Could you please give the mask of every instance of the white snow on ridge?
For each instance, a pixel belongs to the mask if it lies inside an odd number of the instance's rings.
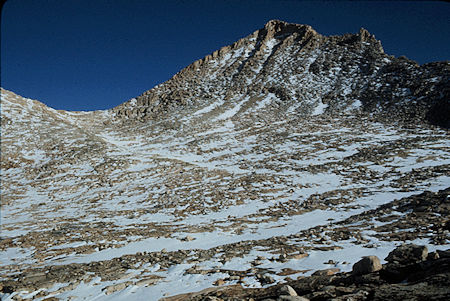
[[[311,115],[315,116],[323,114],[328,106],[328,104],[324,104],[323,102],[319,101],[316,105]]]
[[[360,100],[356,100],[352,103],[351,107],[354,109],[359,109],[362,105],[361,101]]]
[[[193,112],[193,116],[202,115],[208,113],[221,106],[222,104],[223,106],[224,101],[222,98],[221,100],[217,100],[213,102],[207,106],[199,110],[194,113]]]
[[[267,47],[265,51],[267,52],[271,52],[274,46],[275,46],[280,43],[279,42],[276,38],[271,38],[270,40],[266,41],[265,46],[266,44],[266,48]]]
[[[275,94],[271,93],[267,93],[269,94],[263,98],[263,99],[259,101],[257,105],[253,110],[254,111],[260,110],[267,106],[276,98]]]
[[[237,114],[241,108],[243,104],[247,102],[248,101],[250,97],[248,96],[247,96],[239,102],[233,107],[232,108],[227,110],[212,120],[214,122],[215,122],[228,119],[231,118]]]
[[[138,101],[134,98],[132,98],[129,102],[130,106],[134,107],[135,105],[136,107],[137,102]]]

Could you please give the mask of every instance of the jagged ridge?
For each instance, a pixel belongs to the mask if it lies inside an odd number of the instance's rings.
[[[420,66],[414,62],[403,57],[395,58],[384,53],[381,43],[365,29],[361,29],[359,33],[326,37],[319,34],[308,25],[292,24],[272,19],[262,28],[230,45],[222,48],[188,66],[176,74],[168,81],[144,93],[140,96],[113,109],[118,118],[145,120],[158,118],[172,111],[189,106],[205,107],[215,101],[235,103],[247,97],[255,97],[261,99],[271,93],[275,94],[279,108],[276,112],[284,114],[289,111],[307,116],[319,112],[333,113],[359,106],[366,112],[375,114],[379,117],[414,122],[424,122],[449,127],[449,100],[450,62],[431,63]]]

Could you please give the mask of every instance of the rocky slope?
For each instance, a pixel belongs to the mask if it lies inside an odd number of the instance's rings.
[[[419,66],[406,59],[397,59],[383,53],[380,43],[363,29],[359,34],[334,37],[321,36],[308,26],[271,21],[263,29],[190,65],[167,82],[111,110],[91,112],[56,111],[34,100],[1,89],[1,148],[2,196],[0,255],[0,287],[2,300],[37,299],[107,299],[152,300],[211,287],[238,284],[246,288],[264,288],[329,268],[350,271],[361,256],[372,255],[384,258],[401,242],[425,243],[430,251],[449,249],[448,199],[450,159],[448,126],[448,63],[436,63]]]
[[[271,20],[261,29],[229,46],[224,47],[185,68],[168,81],[146,92],[137,98],[114,109],[117,116],[135,119],[147,119],[164,118],[166,113],[175,110],[185,110],[186,106],[203,106],[207,108],[212,103],[240,104],[247,98],[245,106],[238,108],[244,111],[249,102],[257,102],[268,95],[272,95],[273,99],[268,109],[281,116],[287,112],[294,111],[305,116],[319,112],[336,113],[347,109],[353,105],[362,107],[365,112],[373,113],[382,118],[393,118],[415,123],[422,121],[443,126],[449,127],[450,103],[450,62],[443,62],[420,65],[404,57],[396,58],[384,53],[381,42],[363,28],[358,34],[324,37],[307,25],[291,24],[276,20]],[[219,110],[219,106],[215,104],[214,109]]]
[[[186,294],[165,298],[164,301],[201,300],[219,301],[230,300],[251,300],[278,301],[289,300],[293,301],[348,300],[448,300],[450,296],[450,289],[448,285],[450,278],[450,250],[428,253],[426,246],[408,245],[402,245],[389,253],[386,264],[382,266],[378,257],[374,256],[368,256],[355,263],[351,272],[339,273],[333,269],[320,270],[308,277],[300,277],[296,280],[289,279],[287,283],[275,285],[267,288],[253,289],[245,289],[238,285],[207,289],[200,292]]]

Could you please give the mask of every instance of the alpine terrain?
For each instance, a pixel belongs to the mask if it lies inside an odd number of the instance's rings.
[[[116,107],[105,111],[79,112],[58,111],[7,90],[1,89],[1,195],[0,296],[3,300],[193,300],[391,300],[415,299],[450,300],[450,228],[450,140],[450,61],[420,65],[404,57],[394,57],[384,53],[381,43],[366,30],[340,36],[323,36],[309,26],[271,20],[260,30],[189,65],[167,81]]]

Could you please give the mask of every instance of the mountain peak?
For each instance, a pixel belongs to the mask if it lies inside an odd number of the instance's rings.
[[[269,32],[280,32],[287,28],[290,24],[284,21],[274,19],[269,21],[264,25],[264,29]],[[291,24],[292,25],[298,25],[296,24]]]
[[[307,33],[319,34],[314,30],[313,30],[311,26],[307,25],[300,24],[290,23],[283,21],[274,19],[267,22],[263,29],[267,34],[267,38],[271,38],[289,35],[295,33],[303,35]]]
[[[280,25],[285,25],[290,23],[281,20],[275,19],[271,19],[273,20],[270,20],[266,23],[264,27],[266,28],[275,26]]]
[[[361,27],[358,34],[358,37],[361,42],[378,43],[381,45],[381,42],[375,38],[375,35],[371,34],[369,31],[364,28]]]
[[[260,109],[256,100],[272,95],[273,112],[260,112],[263,115],[291,113],[309,116],[325,113],[335,113],[355,108],[385,116],[394,115],[400,120],[420,121],[443,124],[433,121],[435,108],[445,107],[445,95],[439,94],[434,86],[445,80],[447,64],[438,64],[431,68],[422,68],[407,60],[399,60],[384,53],[381,42],[365,29],[361,28],[358,33],[335,36],[324,36],[318,33],[309,25],[295,24],[277,20],[270,20],[259,30],[194,62],[179,72],[170,80],[146,92],[131,102],[124,103],[113,110],[117,118],[144,120],[163,118],[172,112],[182,109],[193,109],[210,106],[216,108],[215,102],[230,105],[236,104],[238,110],[231,116],[237,119],[247,115],[254,115],[250,103]],[[250,99],[249,104],[244,106],[244,99]]]

